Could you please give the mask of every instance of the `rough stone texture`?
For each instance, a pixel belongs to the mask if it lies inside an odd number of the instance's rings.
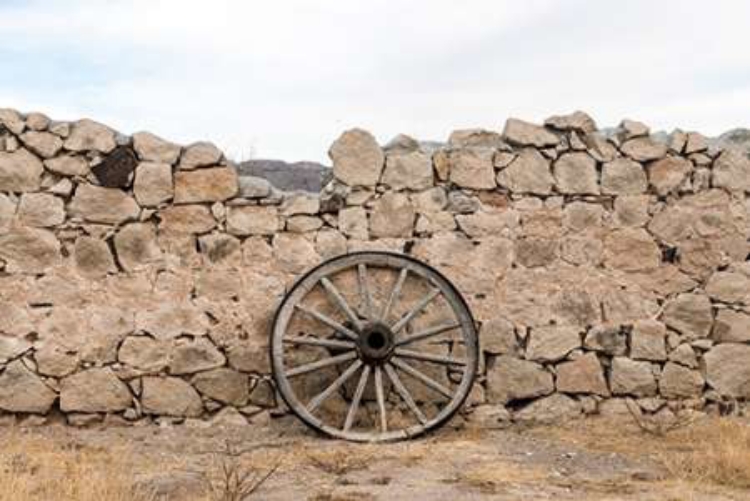
[[[649,166],[648,171],[649,181],[659,195],[667,195],[681,186],[685,181],[692,169],[692,165],[689,160],[679,157],[668,157],[655,162]]]
[[[622,229],[608,235],[604,244],[604,252],[605,266],[630,272],[651,270],[658,267],[661,261],[661,253],[659,247],[649,233],[642,229]]]
[[[22,148],[10,153],[0,151],[0,191],[9,192],[32,192],[38,190],[40,186],[43,169],[42,162],[34,155],[27,150]]]
[[[557,361],[562,359],[573,350],[581,346],[581,338],[578,329],[574,327],[562,326],[533,327],[526,351],[526,358],[530,360],[545,362]]]
[[[723,343],[713,347],[704,355],[706,378],[707,383],[721,395],[737,398],[750,398],[750,346],[743,344]]]
[[[698,371],[690,369],[678,364],[669,362],[665,366],[661,374],[659,381],[659,389],[662,396],[671,399],[698,397],[702,392],[704,384],[703,376]]]
[[[415,215],[414,209],[409,199],[406,195],[398,193],[386,193],[376,203],[370,218],[370,232],[373,236],[381,238],[394,237],[408,237],[412,234]]]
[[[21,140],[27,148],[43,158],[52,158],[60,151],[63,145],[63,141],[55,135],[47,132],[29,131],[20,136]]]
[[[116,252],[118,261],[124,270],[129,271],[134,271],[152,264],[159,260],[161,256],[161,252],[156,240],[156,232],[154,226],[149,223],[132,223],[122,228],[116,235],[114,239],[114,245]]]
[[[574,152],[576,153],[567,153],[558,158],[553,167],[554,175],[558,189],[561,193],[572,194],[598,194],[600,190],[599,186],[595,160],[586,153]]]
[[[731,149],[723,151],[715,161],[712,172],[712,183],[714,187],[726,189],[732,191],[750,191],[750,159],[738,149]]]
[[[648,186],[646,174],[642,166],[636,162],[626,158],[617,158],[610,162],[605,163],[602,168],[602,175],[601,184],[602,192],[606,194],[625,195],[630,195],[639,194],[645,192]]]
[[[64,144],[64,148],[70,151],[97,151],[103,153],[108,153],[114,149],[117,145],[115,138],[115,132],[106,126],[88,119],[84,119],[74,123],[70,134]]]
[[[57,397],[56,393],[50,388],[35,374],[20,361],[16,361],[9,364],[0,375],[0,409],[10,412],[33,413],[43,414],[49,411]]]
[[[329,155],[333,163],[333,172],[335,177],[343,183],[350,186],[373,186],[379,181],[385,160],[384,153],[373,136],[368,132],[361,129],[352,129],[345,132],[334,142],[329,151]]]
[[[522,360],[506,355],[497,357],[492,368],[488,370],[487,376],[488,386],[487,398],[490,403],[505,403],[515,400],[521,400],[548,395],[554,391],[554,385],[552,375],[537,363]]]
[[[272,235],[280,230],[281,224],[276,207],[247,206],[245,207],[231,207],[228,212],[227,219],[227,231],[232,234],[240,236],[257,235]]]
[[[69,213],[74,217],[78,217],[90,222],[116,225],[131,220],[137,219],[141,211],[135,200],[124,191],[114,188],[105,188],[81,183],[77,189],[68,208]]]
[[[93,278],[116,272],[117,268],[115,264],[114,259],[106,242],[94,237],[87,237],[83,236],[78,238],[75,243],[73,253],[75,265],[80,273],[85,276]]]
[[[662,361],[667,360],[666,343],[667,330],[663,323],[654,320],[642,320],[634,323],[631,335],[630,357],[639,360]]]
[[[48,194],[40,193],[26,193],[21,198],[18,208],[18,218],[21,223],[28,226],[39,227],[51,227],[59,225],[63,223],[66,217],[63,199]]]
[[[582,411],[581,405],[575,400],[567,396],[560,394],[556,394],[541,398],[528,405],[513,415],[514,420],[521,422],[546,423],[561,422],[578,417]]]
[[[609,392],[602,367],[600,361],[595,353],[588,353],[570,361],[564,362],[557,366],[557,371],[556,386],[558,391],[567,393],[582,394],[593,394],[603,396],[608,396]]]
[[[192,383],[201,394],[220,402],[239,407],[247,404],[250,393],[250,379],[247,375],[231,369],[225,368],[219,368],[213,370],[200,373],[193,378]]]
[[[136,200],[142,206],[148,207],[157,206],[162,203],[169,201],[174,195],[174,191],[172,169],[170,165],[165,163],[142,162],[136,169],[133,189]]]
[[[641,162],[646,162],[663,158],[667,152],[667,146],[649,137],[639,137],[626,141],[621,147],[621,151],[626,155],[636,161]]]
[[[398,154],[393,154],[389,153],[386,157],[386,164],[382,180],[383,183],[396,190],[408,189],[411,190],[423,190],[433,186],[433,170],[431,158],[430,156],[420,151],[413,151],[408,153]]]
[[[42,273],[59,263],[61,256],[60,244],[53,233],[46,230],[17,227],[0,236],[0,258],[6,260],[11,271],[26,273]]]
[[[165,233],[189,234],[198,233],[204,233],[213,229],[217,225],[216,221],[207,207],[199,205],[186,205],[184,206],[175,206],[169,207],[159,212],[159,216],[161,220],[160,226],[160,230]]]
[[[124,410],[132,404],[132,396],[126,384],[116,377],[110,369],[106,368],[100,369],[96,368],[80,372],[65,378],[61,381],[60,398],[60,407],[63,412],[82,412],[86,413],[103,412],[115,412]]]
[[[476,149],[457,150],[450,153],[450,181],[460,187],[480,190],[483,189],[493,189],[495,186],[495,174],[493,162],[493,154],[492,150],[482,148]]]
[[[714,324],[712,334],[712,338],[719,342],[750,342],[750,314],[732,310],[723,309],[718,312]]]
[[[191,171],[177,171],[174,176],[175,188],[175,203],[181,204],[185,203],[208,202],[224,201],[237,195],[239,188],[237,172],[231,168],[208,168]]]
[[[556,146],[559,142],[559,138],[553,133],[540,126],[517,119],[513,118],[509,118],[506,122],[503,132],[503,138],[512,143],[522,146],[533,146],[541,148],[552,146]]]
[[[506,168],[500,171],[497,176],[497,184],[517,193],[524,193],[541,195],[545,195],[551,193],[554,180],[550,171],[550,163],[536,149],[526,148],[521,151],[516,159]]]
[[[190,170],[201,167],[211,166],[219,163],[223,155],[221,151],[212,143],[203,141],[190,144],[185,150],[180,158],[179,167],[180,170]]]
[[[84,176],[88,174],[90,170],[89,164],[83,157],[71,155],[65,155],[49,159],[44,161],[44,166],[52,172],[65,176]]]
[[[203,409],[199,394],[189,383],[181,379],[173,377],[145,377],[142,381],[142,391],[141,400],[144,412],[151,414],[171,416],[197,417],[202,413]]]
[[[657,382],[653,372],[652,365],[648,362],[634,361],[624,357],[615,357],[612,361],[610,385],[613,394],[618,395],[629,395],[637,397],[646,397],[656,394],[657,388]]]
[[[180,152],[180,146],[169,142],[149,132],[140,132],[133,134],[133,146],[141,161],[157,163],[174,164],[179,156]]]
[[[713,321],[713,317],[711,307],[711,302],[707,296],[699,294],[682,294],[666,303],[662,317],[662,321],[669,327],[679,332],[689,339],[694,339],[707,336],[710,332]]]

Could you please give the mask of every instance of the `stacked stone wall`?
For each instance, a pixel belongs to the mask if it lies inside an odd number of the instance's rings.
[[[445,145],[436,149],[401,135],[382,148],[370,133],[355,128],[342,134],[329,149],[335,178],[319,195],[279,192],[262,179],[239,176],[217,147],[205,141],[182,147],[145,132],[126,137],[95,121],[56,122],[39,113],[22,114],[0,109],[0,412],[5,420],[39,420],[39,416],[62,416],[73,424],[195,418],[261,423],[284,410],[277,408],[267,356],[269,322],[277,303],[298,275],[329,257],[356,250],[379,249],[410,253],[443,271],[468,299],[480,328],[482,355],[479,382],[468,403],[482,419],[556,419],[607,410],[628,397],[648,414],[718,406],[750,399],[750,160],[743,151],[717,149],[698,132],[651,135],[647,126],[627,119],[617,129],[601,132],[585,113],[552,117],[541,126],[510,118],[502,131],[466,130],[453,132]]]

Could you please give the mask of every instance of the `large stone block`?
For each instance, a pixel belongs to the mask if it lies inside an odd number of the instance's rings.
[[[609,392],[603,370],[596,353],[587,353],[571,361],[567,361],[557,365],[556,370],[557,375],[556,384],[557,390],[561,392],[579,394],[593,394],[603,396],[608,396]]]
[[[0,409],[9,412],[16,412],[44,414],[48,412],[57,398],[57,394],[51,389],[35,374],[31,371],[20,361],[15,361],[7,366],[0,376]]]
[[[131,220],[137,219],[140,213],[140,208],[134,199],[122,190],[114,188],[105,188],[87,184],[80,184],[76,191],[68,209],[71,216],[78,217],[90,222],[116,225]]]
[[[496,185],[493,158],[494,154],[493,150],[476,148],[474,149],[463,149],[450,152],[450,171],[449,175],[450,181],[460,187],[481,190],[487,190],[494,189]]]
[[[333,172],[336,179],[349,186],[373,186],[378,183],[383,169],[385,157],[382,150],[373,136],[367,131],[355,128],[345,132],[334,142],[329,151],[329,156],[333,163]]]
[[[516,400],[523,400],[551,394],[554,390],[554,384],[552,374],[546,370],[540,365],[534,362],[523,360],[510,356],[503,355],[496,358],[493,366],[488,370],[487,379],[487,398],[490,403],[500,403],[504,404]]]
[[[144,412],[148,414],[182,417],[198,417],[203,411],[202,401],[197,391],[188,383],[181,379],[173,377],[145,377],[142,381],[142,388],[141,403]]]
[[[124,410],[132,404],[132,396],[126,384],[116,377],[110,368],[93,368],[74,374],[63,379],[61,383],[60,398],[60,407],[63,412],[82,412],[86,413],[105,412],[115,412]]]
[[[41,176],[44,169],[41,161],[34,155],[25,149],[22,148],[10,153],[0,151],[0,191],[11,192],[30,192],[39,190],[41,181]]]
[[[174,174],[175,190],[174,202],[177,204],[224,201],[236,196],[239,190],[238,175],[232,167],[218,167],[214,168],[199,169],[194,171],[179,171]]]

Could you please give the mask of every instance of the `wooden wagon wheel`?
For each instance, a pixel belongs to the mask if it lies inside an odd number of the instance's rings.
[[[405,255],[385,252],[358,252],[334,258],[319,265],[298,280],[279,306],[272,325],[271,356],[273,374],[279,392],[290,409],[307,425],[330,436],[356,441],[391,441],[417,436],[442,425],[460,408],[471,390],[478,364],[478,338],[470,310],[456,288],[441,274],[426,264]]]

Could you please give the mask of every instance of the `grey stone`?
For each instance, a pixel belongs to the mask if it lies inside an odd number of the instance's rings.
[[[247,198],[263,198],[268,196],[271,192],[271,184],[265,179],[259,177],[243,175],[239,177],[239,196]]]
[[[545,125],[559,130],[570,131],[577,131],[585,133],[589,133],[594,132],[597,128],[595,121],[587,114],[582,111],[576,111],[570,114],[552,116],[545,120]]]
[[[706,379],[709,385],[721,395],[736,398],[750,398],[750,346],[744,344],[728,343],[723,343],[715,346],[704,355]]]
[[[415,218],[415,212],[410,200],[405,194],[390,192],[383,195],[376,203],[370,217],[369,228],[372,235],[376,237],[408,237],[412,235]]]
[[[523,400],[551,394],[554,390],[553,376],[539,364],[509,356],[504,355],[496,358],[493,366],[487,372],[488,403],[504,403],[516,400]]]
[[[705,337],[709,334],[713,323],[713,319],[711,303],[708,297],[702,294],[684,293],[666,302],[662,316],[662,321],[669,327],[679,332],[688,339],[693,339]]]
[[[381,182],[389,186],[395,190],[401,190],[405,189],[414,190],[424,190],[430,188],[433,184],[433,177],[432,160],[430,156],[420,151],[412,151],[414,152],[396,154],[389,152],[386,156],[386,163],[385,168]]]

